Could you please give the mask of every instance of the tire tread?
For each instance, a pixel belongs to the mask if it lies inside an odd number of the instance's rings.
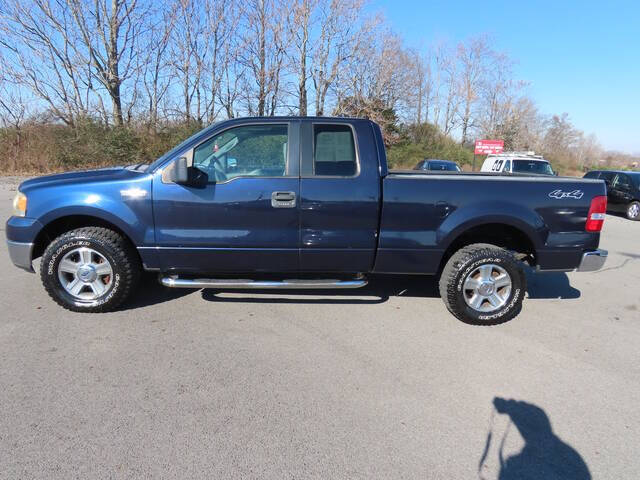
[[[502,317],[493,322],[480,322],[470,318],[462,311],[456,307],[456,300],[457,294],[455,286],[455,279],[462,265],[466,265],[468,261],[475,257],[500,254],[515,264],[519,263],[513,253],[509,251],[491,244],[478,243],[466,246],[455,252],[448,260],[443,270],[438,283],[440,295],[448,311],[460,320],[466,323],[476,325],[494,325],[508,321],[518,314],[519,310],[515,308]],[[526,280],[523,275],[524,284],[523,287],[526,291]]]
[[[90,226],[75,229],[64,233],[56,238],[48,245],[43,254],[40,270],[41,280],[49,296],[57,303],[66,309],[78,312],[93,312],[98,313],[112,311],[122,304],[131,294],[139,282],[141,271],[140,263],[137,254],[127,240],[117,232],[103,227]],[[118,267],[121,271],[121,288],[113,298],[108,302],[93,306],[82,307],[66,302],[56,294],[55,287],[50,280],[45,267],[46,259],[50,257],[60,243],[70,241],[79,237],[88,239],[107,246],[115,253]]]

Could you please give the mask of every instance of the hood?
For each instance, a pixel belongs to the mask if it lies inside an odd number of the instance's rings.
[[[25,181],[19,186],[19,190],[24,193],[35,188],[74,184],[87,183],[117,181],[125,180],[128,178],[138,178],[142,172],[124,167],[112,167],[98,169],[68,172],[59,174],[47,175],[30,179]]]

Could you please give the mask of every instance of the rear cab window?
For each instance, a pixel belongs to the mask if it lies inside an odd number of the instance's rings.
[[[321,176],[351,177],[357,175],[358,171],[358,167],[354,137],[353,131],[350,125],[332,124],[314,124],[313,129],[313,175]]]
[[[606,181],[604,182],[611,183],[614,181],[615,173],[611,172],[601,172],[600,177],[602,179]]]

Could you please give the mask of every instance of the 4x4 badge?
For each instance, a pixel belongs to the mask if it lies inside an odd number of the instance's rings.
[[[548,196],[552,198],[559,199],[569,198],[580,199],[583,197],[584,193],[580,190],[576,190],[568,192],[563,191],[558,189],[550,192]]]

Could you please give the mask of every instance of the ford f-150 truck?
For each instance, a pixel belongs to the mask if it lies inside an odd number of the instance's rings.
[[[606,190],[602,180],[525,176],[504,173],[470,174],[454,172],[388,171],[381,129],[368,119],[275,117],[234,119],[214,124],[191,137],[151,164],[65,173],[28,180],[20,185],[6,229],[9,252],[15,265],[33,272],[32,260],[41,256],[40,275],[46,291],[59,305],[73,311],[100,312],[115,309],[134,292],[143,270],[155,272],[166,287],[230,289],[310,288],[354,288],[364,286],[371,274],[439,275],[440,294],[447,308],[458,318],[468,323],[493,324],[511,319],[520,311],[526,288],[524,262],[540,270],[583,271],[599,270],[608,255],[597,247],[606,209]]]

